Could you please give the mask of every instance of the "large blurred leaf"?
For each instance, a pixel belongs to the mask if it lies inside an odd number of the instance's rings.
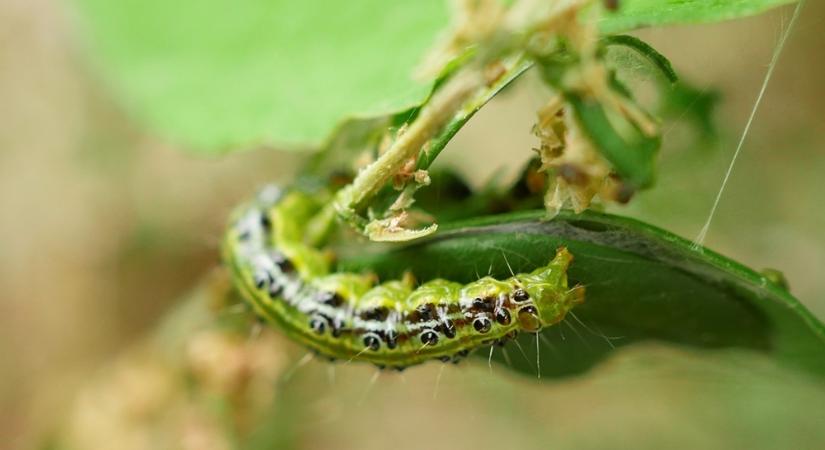
[[[614,13],[605,14],[599,22],[600,29],[606,33],[613,33],[626,31],[638,28],[674,24],[682,24],[712,22],[716,22],[758,14],[774,7],[794,2],[796,0],[619,0],[619,9]]]
[[[412,81],[413,70],[448,19],[444,0],[395,1],[379,0],[317,1],[257,0],[234,1],[228,0],[76,0],[94,58],[110,84],[132,113],[157,132],[199,150],[214,151],[259,144],[273,144],[300,147],[319,143],[346,115],[378,115],[402,110],[423,101],[431,85]]]
[[[307,148],[318,145],[345,117],[390,115],[417,105],[426,98],[431,85],[414,81],[411,74],[438,33],[448,22],[445,0],[351,0],[347,2],[267,0],[250,0],[235,2],[228,0],[75,0],[91,52],[106,81],[129,111],[155,132],[196,150],[214,152],[258,145],[276,145],[282,148]],[[645,26],[716,21],[757,13],[791,0],[621,0],[619,11],[605,15],[599,23],[604,32],[612,33]]]
[[[540,343],[543,376],[561,376],[579,373],[602,361],[616,348],[643,341],[663,341],[704,350],[726,348],[760,352],[785,365],[825,376],[825,326],[781,286],[764,276],[709,250],[693,248],[689,242],[660,229],[630,219],[592,212],[576,215],[564,212],[551,221],[539,221],[544,212],[518,214],[478,219],[444,227],[430,239],[390,252],[350,256],[342,260],[341,267],[348,270],[371,270],[385,278],[399,276],[408,269],[421,281],[437,277],[468,282],[488,273],[504,279],[514,272],[528,271],[547,263],[559,246],[567,246],[575,258],[569,272],[571,282],[586,285],[586,300],[563,323],[546,329]],[[536,337],[520,335],[521,347],[509,346],[509,359],[515,370],[535,376]],[[502,361],[505,353],[496,351],[493,356]]]

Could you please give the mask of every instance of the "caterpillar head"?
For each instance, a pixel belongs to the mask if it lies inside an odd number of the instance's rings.
[[[518,311],[518,321],[523,331],[530,332],[537,332],[543,328],[553,325],[562,320],[570,309],[584,301],[584,286],[578,286],[568,289],[567,270],[573,258],[572,254],[563,246],[557,250],[556,255],[549,265],[528,274],[518,276],[517,279],[521,287],[513,293],[513,300],[526,303]]]

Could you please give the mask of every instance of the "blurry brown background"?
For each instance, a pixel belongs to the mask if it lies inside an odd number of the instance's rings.
[[[69,15],[64,4],[46,0],[3,0],[0,4],[0,448],[26,448],[65,411],[79,385],[100,365],[147,329],[217,261],[216,243],[229,208],[266,180],[285,179],[301,160],[297,155],[259,149],[216,159],[189,155],[146,134],[126,118],[88,70],[81,51],[73,44]],[[825,441],[824,387],[799,375],[786,373],[759,359],[743,370],[736,364],[651,346],[623,353],[585,378],[540,384],[481,365],[446,369],[434,400],[438,365],[409,371],[402,377],[384,377],[366,392],[371,368],[340,368],[337,383],[316,388],[303,382],[309,410],[306,427],[296,431],[301,447],[418,448],[421,431],[437,447],[461,436],[461,447],[485,448],[494,446],[599,448],[605,441],[651,449],[676,439],[687,447],[813,448]],[[825,3],[809,2],[785,52],[708,236],[708,246],[756,268],[775,267],[785,271],[794,293],[820,318],[825,317],[825,113]],[[639,33],[672,59],[679,73],[698,86],[721,90],[723,101],[717,115],[723,138],[718,149],[679,147],[677,130],[667,136],[658,186],[623,211],[692,238],[701,228],[760,85],[773,47],[791,10],[785,9],[756,18],[718,25],[670,28]],[[527,81],[489,106],[456,139],[442,162],[460,162],[470,152],[511,167],[534,143],[528,131],[541,98],[538,87]],[[478,182],[490,169],[463,167]],[[386,421],[387,412],[402,405],[394,423]],[[307,371],[324,373],[323,364],[313,364]]]

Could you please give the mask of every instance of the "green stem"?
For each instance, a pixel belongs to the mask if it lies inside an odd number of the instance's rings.
[[[441,152],[462,127],[488,102],[502,90],[533,66],[533,61],[524,55],[519,55],[503,76],[491,86],[483,91],[468,103],[461,113],[445,126],[443,132],[434,138],[425,152],[420,153],[416,169],[428,169]]]
[[[447,82],[445,86],[437,92],[415,121],[395,142],[391,147],[374,162],[358,174],[353,183],[339,192],[335,200],[335,209],[345,218],[349,217],[364,206],[378,191],[396,175],[408,160],[415,157],[426,143],[435,137],[455,116],[467,100],[484,85],[484,78],[480,70],[472,67],[461,72]]]

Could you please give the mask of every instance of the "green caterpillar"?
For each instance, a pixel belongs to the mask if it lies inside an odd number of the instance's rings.
[[[583,286],[568,288],[566,271],[573,258],[566,248],[560,248],[546,266],[501,281],[488,276],[465,285],[442,279],[432,280],[415,287],[412,277],[376,284],[374,275],[331,272],[329,253],[305,243],[307,232],[325,201],[324,196],[295,189],[287,191],[271,186],[261,191],[255,200],[239,208],[233,216],[223,242],[223,258],[232,271],[233,284],[260,317],[282,328],[287,335],[318,353],[332,359],[367,361],[381,367],[403,368],[433,359],[456,362],[477,348],[505,342],[521,331],[535,333],[562,320],[570,309],[584,300]]]

